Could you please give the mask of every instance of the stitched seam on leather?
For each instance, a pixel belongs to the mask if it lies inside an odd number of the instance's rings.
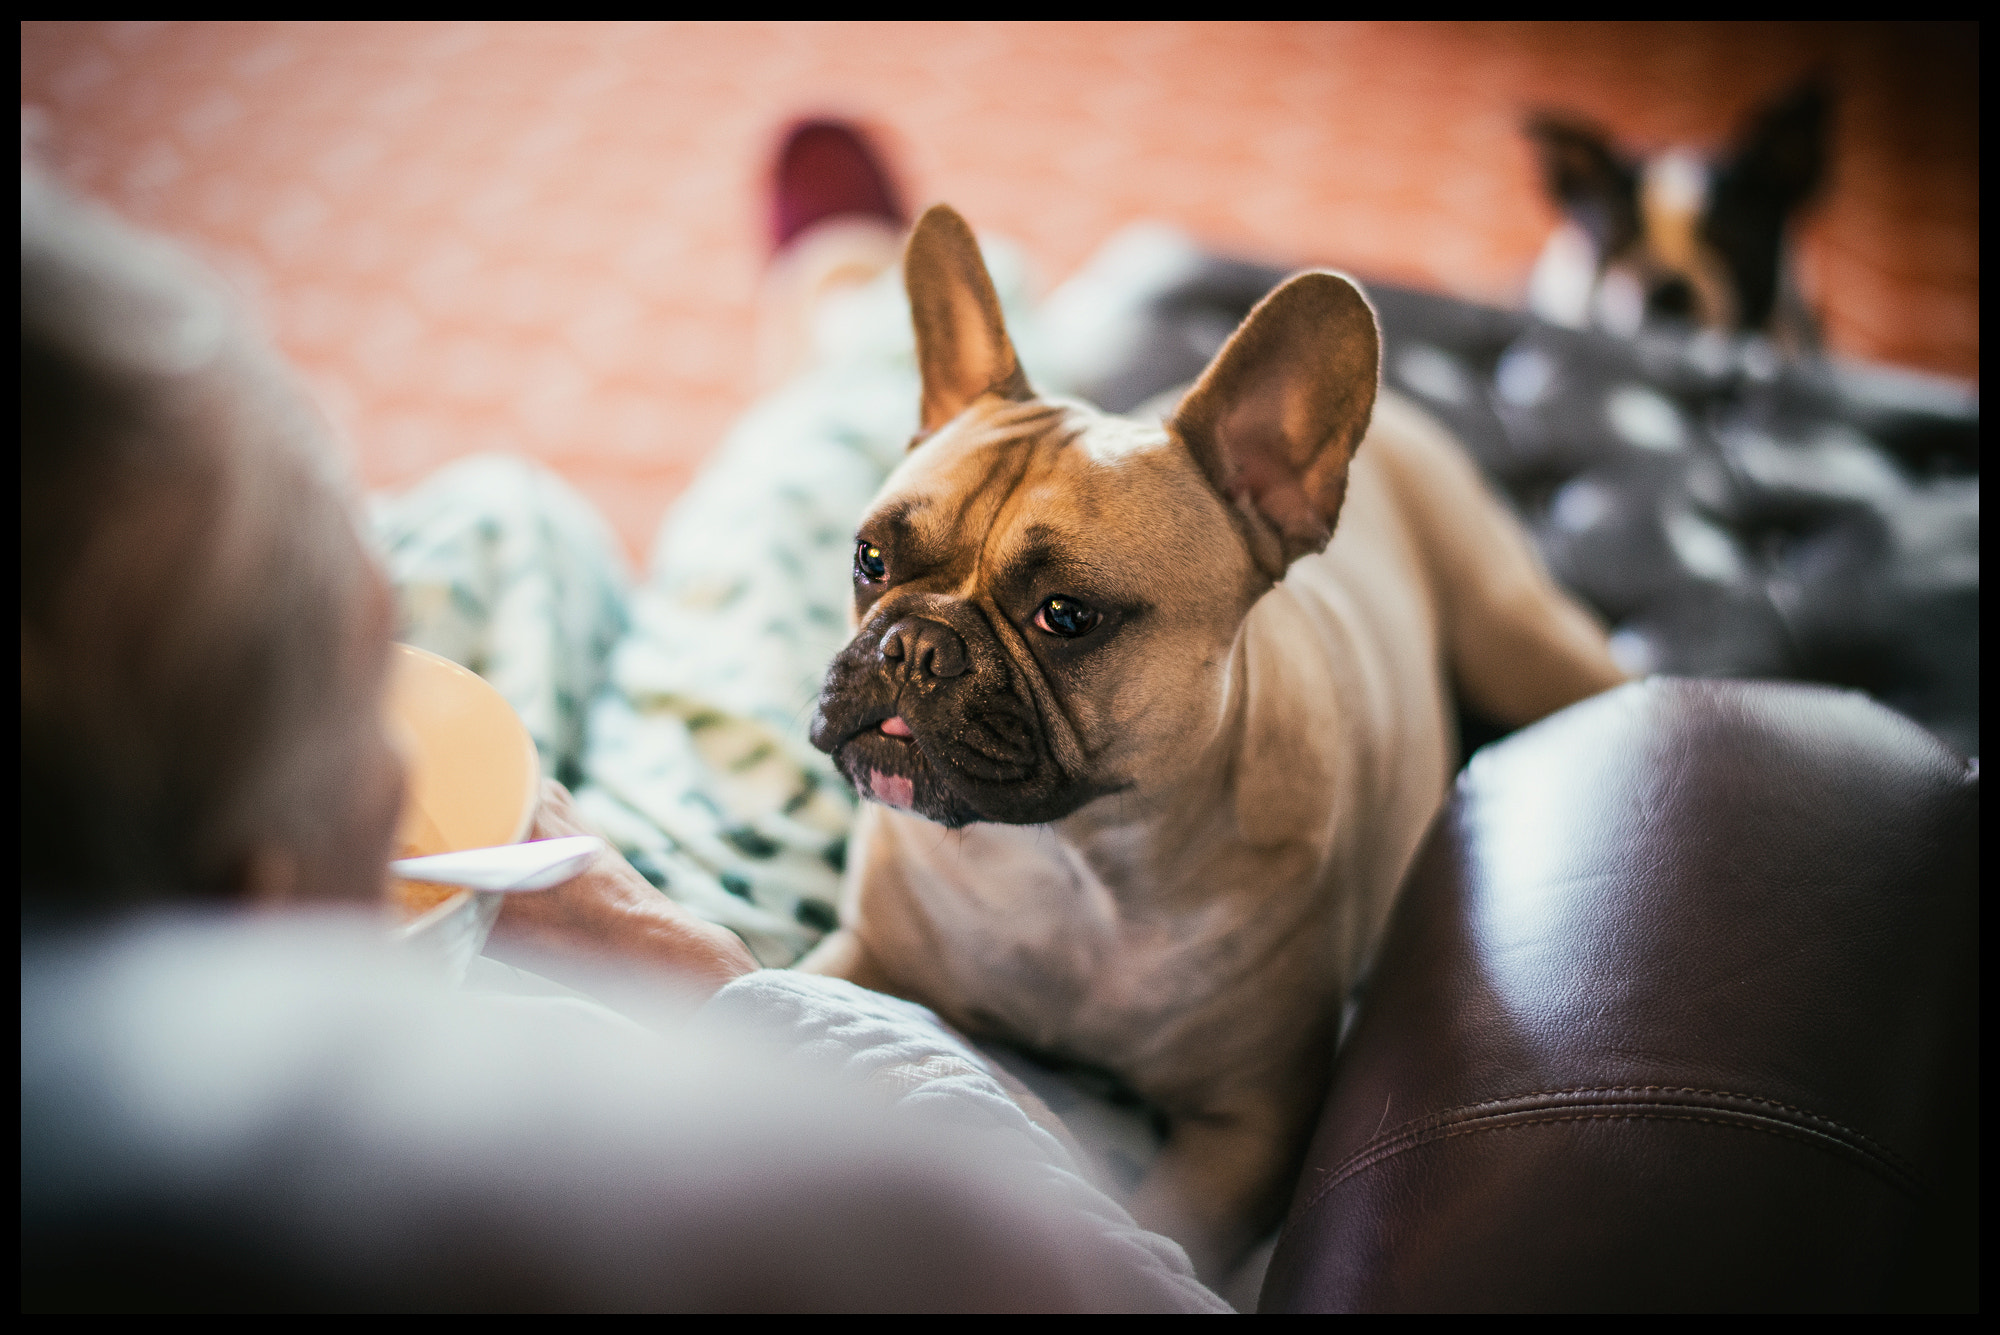
[[[1657,1105],[1620,1111],[1578,1112],[1537,1116],[1501,1112],[1459,1121],[1457,1125],[1436,1126],[1410,1134],[1396,1134],[1373,1141],[1332,1170],[1299,1208],[1300,1213],[1312,1209],[1342,1182],[1403,1153],[1443,1139],[1517,1127],[1583,1121],[1634,1120],[1688,1121],[1762,1132],[1837,1152],[1850,1159],[1858,1159],[1905,1191],[1920,1195],[1927,1190],[1921,1177],[1892,1157],[1872,1153],[1869,1149],[1815,1127],[1728,1109],[1690,1109],[1684,1112],[1668,1111],[1675,1105]],[[1454,1115],[1449,1113],[1427,1120],[1437,1123]]]
[[[1501,1099],[1488,1100],[1405,1122],[1385,1134],[1378,1133],[1364,1148],[1349,1157],[1348,1163],[1380,1145],[1427,1128],[1444,1125],[1490,1110],[1503,1109],[1536,1099],[1577,1095],[1598,1096],[1640,1095],[1664,1093],[1733,1100],[1782,1110],[1818,1127],[1829,1128],[1888,1162],[1893,1168],[1915,1179],[1922,1176],[1900,1155],[1852,1127],[1799,1106],[1772,1099],[1730,1091],[1686,1086],[1649,1085],[1574,1087],[1528,1091]]]
[[[1800,1139],[1837,1148],[1870,1162],[1874,1166],[1918,1186],[1917,1174],[1892,1160],[1880,1162],[1864,1149],[1850,1144],[1820,1128],[1732,1108],[1716,1107],[1696,1108],[1684,1115],[1665,1111],[1680,1105],[1664,1104],[1651,1107],[1577,1114],[1578,1118],[1654,1117],[1663,1120],[1705,1120],[1792,1135]],[[1366,1150],[1362,1151],[1373,1162],[1416,1146],[1456,1134],[1514,1124],[1530,1124],[1539,1119],[1526,1115],[1542,1111],[1551,1115],[1538,1120],[1562,1120],[1558,1110],[1525,1109],[1501,1110],[1457,1120],[1455,1129],[1411,1137],[1408,1144],[1398,1145],[1392,1140],[1377,1141],[1372,1155]],[[1368,1164],[1355,1164],[1356,1171]]]
[[[1896,1165],[1884,1163],[1844,1141],[1813,1128],[1771,1119],[1766,1120],[1743,1114],[1730,1116],[1727,1108],[1702,1110],[1714,1115],[1703,1116],[1692,1110],[1680,1114],[1657,1107],[1624,1111],[1585,1112],[1535,1117],[1502,1114],[1463,1123],[1450,1129],[1412,1139],[1407,1145],[1384,1146],[1365,1163],[1357,1163],[1341,1176],[1349,1176],[1404,1152],[1441,1139],[1518,1126],[1585,1120],[1667,1120],[1690,1121],[1755,1130],[1846,1153],[1849,1158],[1857,1158],[1893,1179],[1898,1186],[1919,1191],[1923,1188],[1913,1174],[1899,1170]]]
[[[1403,1138],[1422,1137],[1427,1130],[1489,1116],[1536,1111],[1526,1105],[1537,1099],[1570,1095],[1597,1095],[1597,1101],[1618,1101],[1619,1095],[1673,1093],[1732,1100],[1780,1109],[1795,1116],[1774,1120],[1804,1123],[1804,1129],[1836,1141],[1847,1140],[1866,1157],[1879,1158],[1889,1170],[1921,1185],[1923,1175],[1899,1155],[1837,1121],[1782,1102],[1737,1093],[1676,1086],[1627,1086],[1619,1087],[1578,1087],[1564,1090],[1536,1091],[1456,1108],[1408,1123],[1383,1136],[1379,1134],[1334,1171],[1340,1176],[1347,1165]],[[1714,1108],[1710,1110],[1755,1117],[1760,1114],[1732,1108]]]

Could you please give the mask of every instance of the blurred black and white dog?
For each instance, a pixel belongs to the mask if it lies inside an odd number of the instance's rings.
[[[1830,93],[1816,76],[1753,112],[1732,146],[1717,156],[1679,146],[1643,159],[1623,151],[1597,126],[1551,111],[1532,116],[1526,129],[1539,152],[1548,190],[1566,217],[1546,245],[1530,278],[1529,303],[1533,312],[1555,323],[1630,335],[1651,320],[1670,319],[1726,333],[1758,333],[1801,351],[1815,346],[1813,323],[1792,279],[1787,242],[1788,225],[1820,185],[1825,169]]]

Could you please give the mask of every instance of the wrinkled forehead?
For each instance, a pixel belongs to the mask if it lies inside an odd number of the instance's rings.
[[[889,480],[868,521],[871,538],[892,537],[921,563],[986,587],[1035,573],[1059,573],[1111,595],[1137,586],[1153,586],[1176,567],[1200,562],[1199,545],[1189,539],[1209,510],[1223,512],[1191,458],[1162,428],[1106,416],[1082,406],[1037,402],[969,412],[915,450]]]

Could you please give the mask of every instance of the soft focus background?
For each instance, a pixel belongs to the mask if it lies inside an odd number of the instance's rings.
[[[561,470],[604,511],[637,557],[662,513],[753,392],[751,308],[767,252],[764,181],[778,134],[799,114],[846,114],[876,132],[916,207],[938,198],[1021,242],[1052,285],[1123,224],[1148,216],[1179,224],[1213,246],[1281,264],[1323,263],[1511,305],[1555,219],[1518,126],[1530,105],[1566,109],[1602,121],[1631,148],[1720,145],[1747,110],[1815,67],[1829,71],[1837,94],[1831,184],[1803,230],[1801,272],[1835,351],[1968,378],[1978,374],[1977,25],[574,24],[25,23],[21,94],[39,152],[71,181],[134,219],[191,242],[249,295],[348,435],[367,483],[392,487],[478,449],[526,452]]]

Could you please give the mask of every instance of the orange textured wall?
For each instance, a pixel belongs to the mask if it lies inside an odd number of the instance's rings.
[[[1748,108],[1814,66],[1831,72],[1839,97],[1833,183],[1804,233],[1804,269],[1837,350],[1969,377],[1978,372],[1977,28],[1884,25],[499,24],[23,24],[23,103],[37,108],[44,154],[69,179],[129,215],[194,243],[250,296],[356,446],[365,480],[392,486],[473,449],[519,449],[559,467],[607,512],[636,555],[663,510],[751,394],[751,300],[764,255],[762,178],[777,132],[795,114],[834,111],[871,125],[894,156],[914,203],[949,198],[979,226],[1012,234],[1056,281],[1121,224],[1147,216],[1179,222],[1215,245],[1285,263],[1325,262],[1488,300],[1513,301],[1553,220],[1517,127],[1526,106],[1557,105],[1599,118],[1636,146],[1719,143]]]

